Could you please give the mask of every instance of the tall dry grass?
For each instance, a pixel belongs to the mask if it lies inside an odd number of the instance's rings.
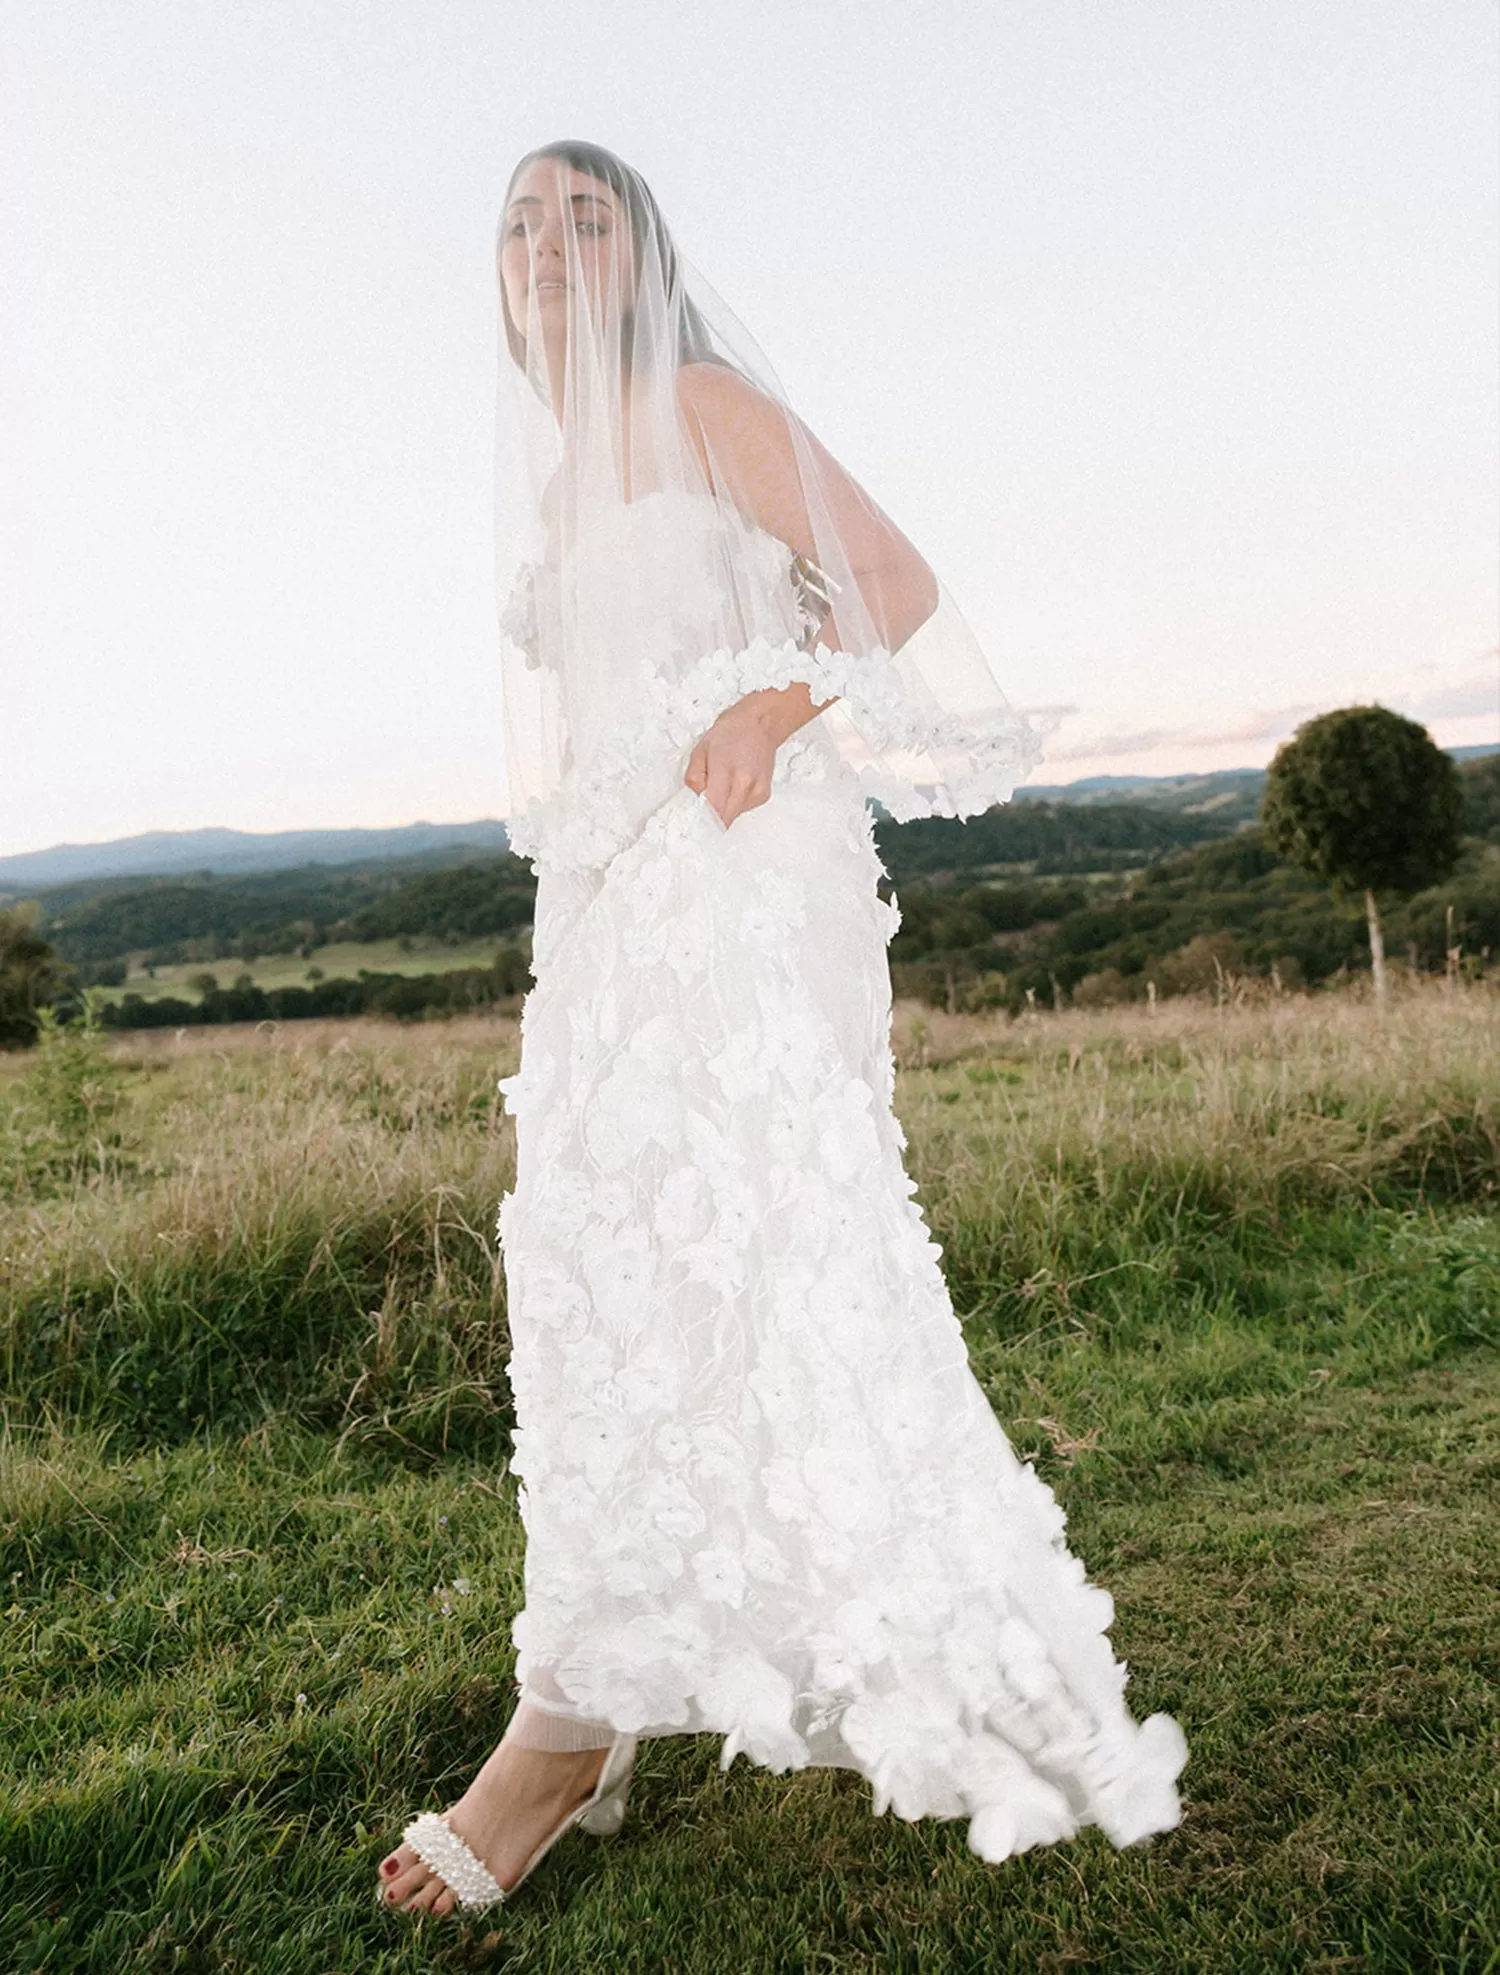
[[[517,1057],[515,1024],[477,1020],[412,1028],[354,1023],[200,1032],[111,1043],[108,1055],[126,1078],[109,1157],[19,1180],[0,1219],[0,1373],[15,1403],[81,1406],[157,1435],[293,1412],[323,1424],[380,1418],[389,1431],[443,1444],[455,1417],[487,1419],[503,1408],[503,1294],[493,1234],[496,1207],[513,1174],[513,1142],[494,1084]],[[10,1099],[24,1105],[24,1079]]]
[[[927,1200],[944,1219],[962,1219],[963,1204],[1001,1197],[1013,1207],[1039,1192],[1070,1208],[1090,1182],[1102,1197],[1163,1186],[1237,1214],[1303,1200],[1365,1199],[1487,1200],[1500,1182],[1500,993],[1480,987],[1454,991],[1436,984],[1407,991],[1383,1018],[1368,1002],[1336,996],[1280,997],[1249,1007],[1185,999],[1099,1011],[1025,1016],[1014,1022],[901,1008],[892,1032],[898,1062],[907,1067],[901,1103]]]
[[[377,1428],[428,1450],[504,1423],[506,1335],[493,1231],[497,1203],[512,1181],[513,1139],[494,1085],[518,1060],[514,1022],[478,1017],[409,1027],[362,1022],[150,1035],[104,1046],[122,1084],[107,1149],[16,1172],[0,1218],[0,1378],[12,1409],[62,1408],[160,1437],[287,1416],[362,1433]],[[1001,1335],[1074,1316],[1083,1286],[1090,1311],[1145,1318],[1154,1292],[1233,1300],[1234,1277],[1269,1243],[1296,1241],[1299,1216],[1368,1208],[1408,1214],[1492,1206],[1500,1179],[1500,995],[1437,987],[1405,994],[1385,1017],[1352,1000],[1288,997],[1257,1008],[1180,1001],[1088,1013],[953,1016],[902,1005],[892,1030],[909,1157],[961,1311]],[[21,1072],[0,1100],[23,1112],[30,1075]]]

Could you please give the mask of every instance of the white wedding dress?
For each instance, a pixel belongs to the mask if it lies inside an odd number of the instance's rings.
[[[1120,1846],[1176,1824],[1184,1740],[1170,1717],[1133,1721],[1106,1634],[1113,1606],[1067,1549],[1054,1494],[1014,1454],[975,1378],[903,1157],[893,1095],[887,943],[899,914],[876,895],[881,871],[861,784],[811,723],[780,750],[772,798],[727,828],[681,781],[686,747],[740,693],[798,675],[786,548],[765,536],[763,593],[750,603],[758,634],[741,653],[694,657],[692,596],[713,574],[714,503],[666,493],[600,513],[590,555],[606,612],[611,568],[660,592],[578,709],[574,777],[520,845],[536,857],[535,985],[524,1006],[521,1070],[501,1085],[517,1129],[517,1179],[499,1214],[510,1314],[527,1601],[513,1628],[523,1690],[553,1712],[643,1735],[708,1731],[773,1771],[824,1763],[858,1768],[898,1816],[968,1816],[971,1846],[992,1862],[1096,1823]],[[548,608],[546,568],[530,569],[511,621]]]

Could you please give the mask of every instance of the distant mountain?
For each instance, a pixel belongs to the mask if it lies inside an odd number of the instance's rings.
[[[424,822],[386,829],[309,830],[257,834],[215,827],[183,832],[153,832],[99,844],[63,844],[39,851],[0,858],[0,895],[87,879],[198,873],[231,874],[287,869],[310,863],[340,865],[403,857],[464,846],[500,853],[509,846],[504,824],[490,818],[463,824],[435,825]]]
[[[81,881],[202,873],[222,875],[288,870],[298,866],[363,864],[462,848],[498,854],[509,847],[504,823],[492,818],[462,824],[434,825],[423,822],[387,829],[311,830],[255,834],[216,827],[184,832],[154,832],[98,844],[66,844],[0,859],[0,904],[38,889]],[[1265,778],[1264,769],[1248,768],[1199,775],[1087,777],[1062,785],[1028,785],[1016,791],[1016,802],[1081,807],[1133,805],[1208,819],[1230,829],[1255,821]],[[1459,761],[1500,753],[1500,747],[1485,744],[1448,750]]]
[[[1205,816],[1232,827],[1257,820],[1267,772],[1259,767],[1162,777],[1120,775],[1083,778],[1064,785],[1028,785],[1016,791],[1015,801],[1086,807],[1140,805],[1184,815]],[[1500,744],[1455,747],[1446,751],[1458,762],[1500,754]]]
[[[1166,777],[1124,776],[1089,777],[1064,785],[1028,785],[1016,791],[1016,802],[1039,802],[1072,807],[1091,807],[1131,805],[1179,814],[1209,816],[1229,826],[1253,822],[1257,817],[1266,777],[1266,770],[1249,768],[1204,774]]]

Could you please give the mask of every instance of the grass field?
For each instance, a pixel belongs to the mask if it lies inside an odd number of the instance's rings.
[[[126,993],[137,993],[146,1001],[170,997],[196,1002],[202,997],[194,982],[205,972],[213,974],[221,987],[230,987],[241,975],[249,975],[253,984],[263,990],[308,985],[310,968],[327,978],[356,978],[361,971],[416,976],[490,966],[503,940],[492,937],[452,945],[438,940],[334,942],[317,949],[309,960],[299,954],[267,955],[249,963],[238,959],[157,966],[150,976],[139,965],[132,968],[123,986],[95,990],[102,1000],[118,1001]]]
[[[899,1108],[979,1376],[1009,1434],[1060,1492],[1075,1547],[1115,1596],[1134,1709],[1177,1713],[1192,1745],[1181,1829],[1122,1855],[1096,1835],[990,1869],[965,1852],[962,1825],[871,1819],[866,1786],[845,1773],[719,1772],[712,1741],[649,1742],[621,1838],[568,1838],[499,1921],[409,1923],[372,1905],[373,1866],[411,1810],[448,1802],[504,1724],[522,1549],[506,1464],[503,1302],[489,1235],[512,1155],[492,1085],[516,1059],[512,1023],[320,1024],[62,1044],[0,1072],[0,1398],[0,1871],[5,1969],[144,1971],[808,1971],[1482,1971],[1499,1969],[1496,1583],[1500,1570],[1500,996],[1436,991],[1403,997],[1385,1021],[1347,999],[991,1020],[901,1013]]]

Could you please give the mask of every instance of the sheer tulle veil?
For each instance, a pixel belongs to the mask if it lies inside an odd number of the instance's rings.
[[[1039,750],[925,555],[826,452],[742,327],[685,260],[640,176],[607,153],[570,143],[531,154],[508,189],[501,229],[500,525],[507,818],[514,847],[537,860],[533,987],[523,1008],[520,1068],[499,1085],[515,1127],[515,1186],[500,1207],[515,1422],[510,1465],[527,1534],[524,1605],[512,1627],[521,1697],[510,1732],[543,1749],[613,1746],[615,1735],[710,1733],[774,1771],[829,1763],[868,1777],[877,1813],[970,1817],[970,1844],[992,1861],[1097,1823],[1120,1845],[1176,1824],[1184,1738],[1166,1715],[1134,1723],[1106,1633],[1114,1608],[1065,1545],[1062,1507],[1010,1445],[978,1380],[903,1153],[890,1034],[888,943],[896,926],[866,796],[904,816],[974,814],[1007,797]],[[769,797],[725,825],[683,775],[698,739],[745,694],[801,682],[821,709],[778,746]]]
[[[870,793],[898,817],[973,814],[1007,798],[1041,754],[1036,734],[1007,703],[991,663],[936,576],[923,622],[889,608],[872,549],[895,525],[826,453],[745,328],[680,251],[645,180],[609,151],[566,141],[529,154],[514,172],[499,222],[499,373],[495,477],[506,815],[517,850],[583,864],[606,862],[638,817],[629,793],[644,757],[667,737],[683,758],[719,712],[751,689],[803,680],[825,709],[818,724]],[[752,514],[688,410],[689,382],[696,392],[755,393],[776,408],[782,441],[772,518]],[[651,565],[664,533],[693,554],[673,553],[674,593],[665,599]],[[526,278],[506,282],[507,247]],[[554,318],[566,311],[565,348]]]

